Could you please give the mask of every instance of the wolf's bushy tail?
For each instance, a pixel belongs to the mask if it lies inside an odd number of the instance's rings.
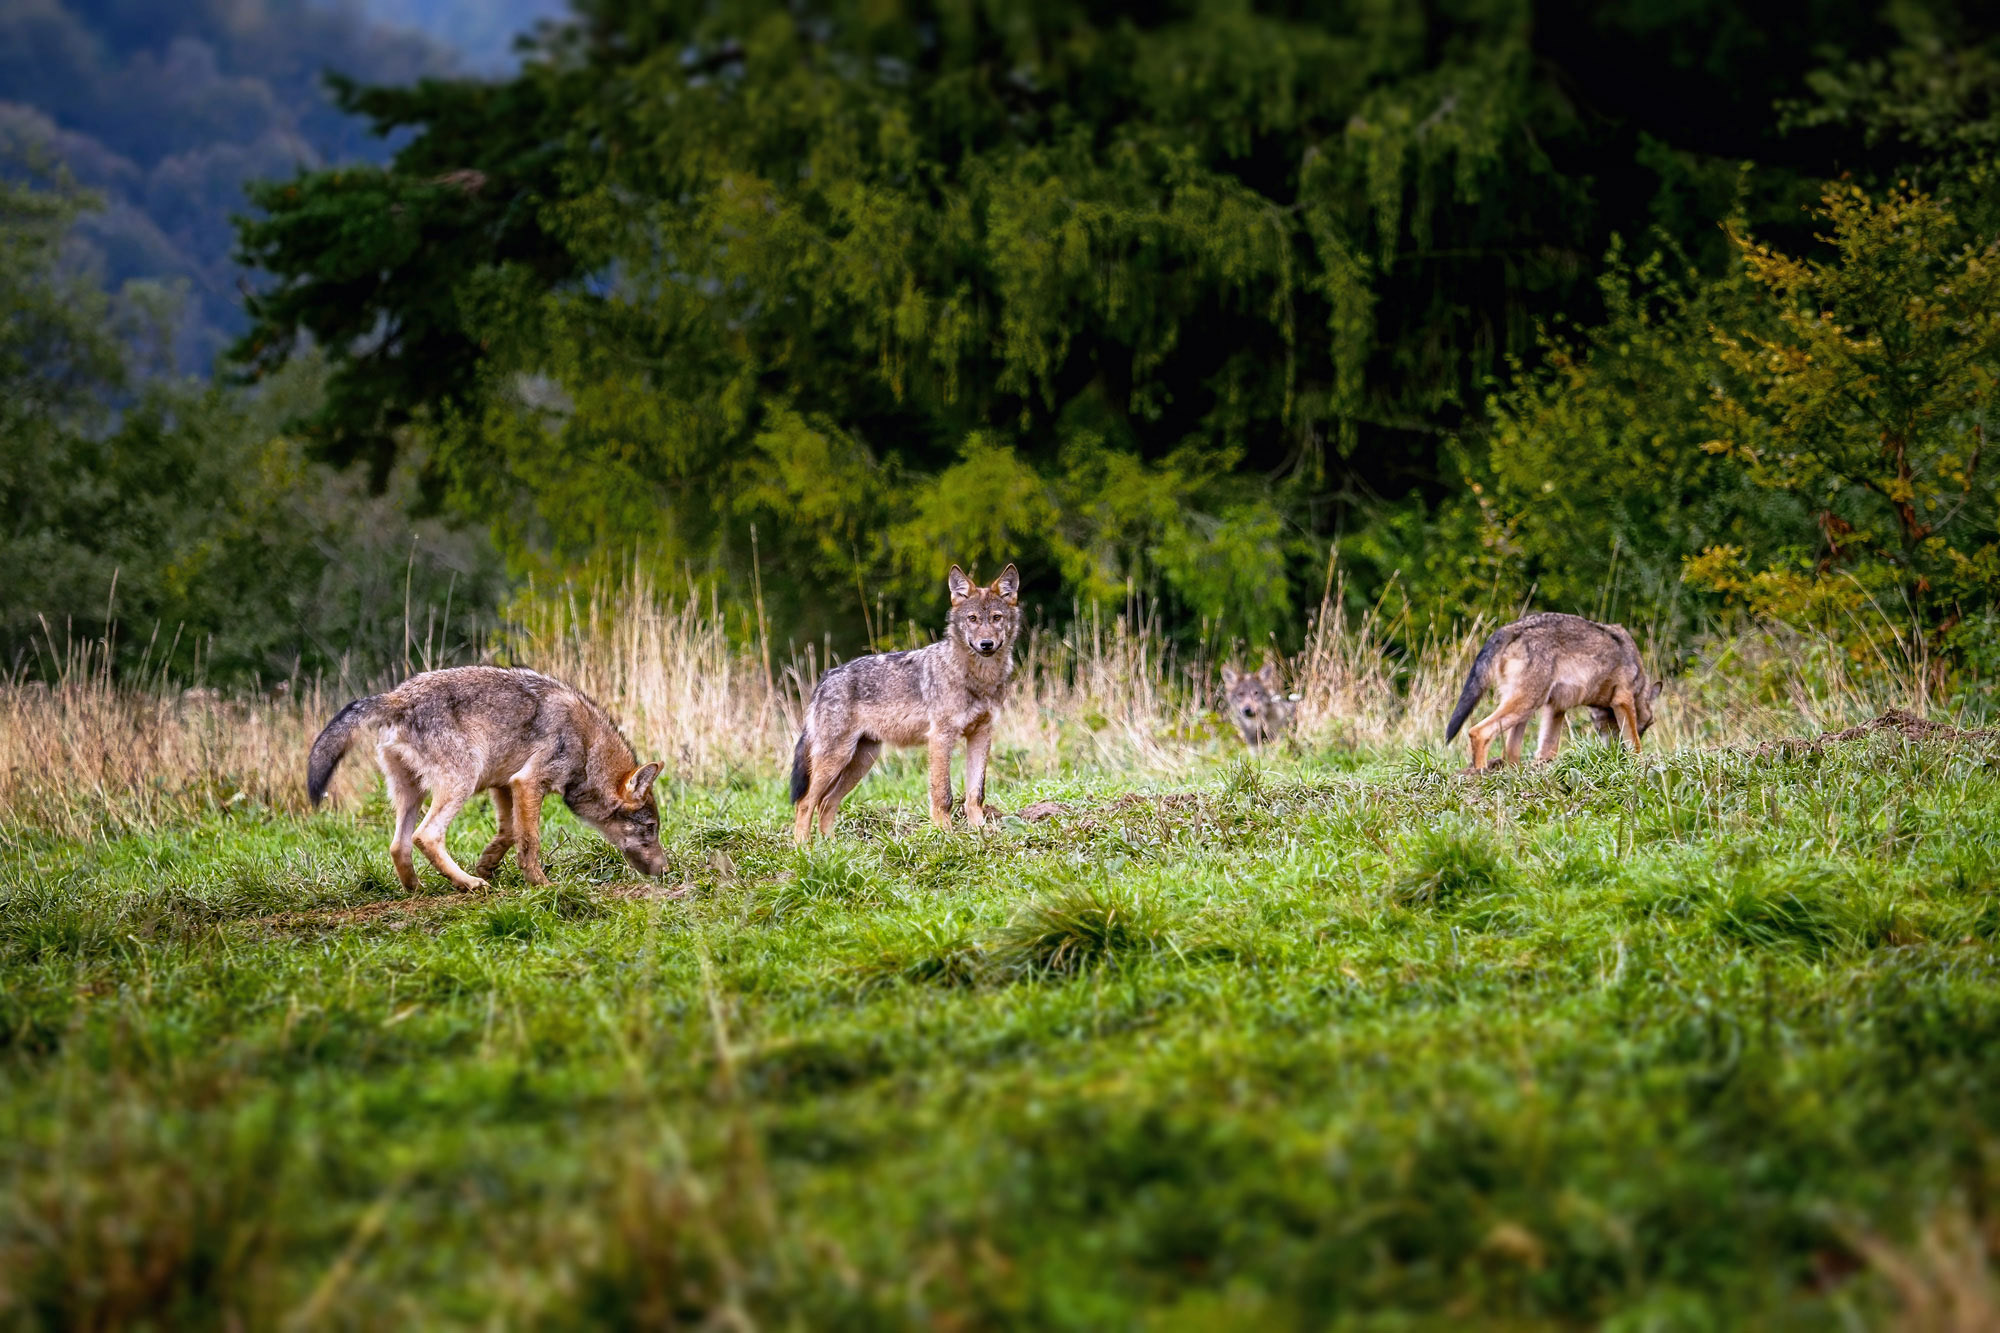
[[[809,742],[809,733],[803,728],[795,745],[790,781],[791,802],[795,805],[806,795],[810,785]]]
[[[1511,638],[1504,627],[1490,635],[1483,644],[1466,678],[1456,705],[1450,717],[1445,735],[1447,743],[1453,741],[1466,720],[1474,710],[1487,687],[1491,661],[1498,651]]]
[[[311,747],[308,764],[308,795],[315,807],[322,801],[335,769],[349,748],[354,732],[377,716],[381,708],[381,696],[369,696],[351,701],[336,714],[319,734]]]

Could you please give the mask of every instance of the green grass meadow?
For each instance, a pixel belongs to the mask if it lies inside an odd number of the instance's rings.
[[[1251,1329],[1883,1327],[1913,1317],[1912,1293],[1973,1302],[1923,1230],[1992,1205],[2000,1108],[2000,743],[1880,735],[1820,749],[1629,754],[1583,741],[1548,766],[1472,779],[1441,751],[1211,756],[1171,785],[1108,772],[1035,779],[997,755],[997,802],[1061,801],[1063,816],[938,836],[925,822],[921,755],[890,759],[857,792],[832,846],[796,853],[780,780],[661,790],[671,873],[649,887],[550,802],[549,889],[527,889],[511,860],[492,894],[396,901],[384,798],[303,819],[236,801],[185,823],[66,842],[18,818],[0,837],[0,1317],[9,1327]],[[492,831],[489,808],[454,829],[453,850],[468,861]]]

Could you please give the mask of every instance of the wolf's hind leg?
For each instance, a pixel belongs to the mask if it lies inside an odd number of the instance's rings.
[[[1494,742],[1506,738],[1516,725],[1525,720],[1524,715],[1518,717],[1510,705],[1510,701],[1503,699],[1500,706],[1491,714],[1468,729],[1472,754],[1469,772],[1487,771],[1489,751]]]
[[[1468,729],[1472,752],[1472,762],[1469,772],[1487,771],[1490,748],[1497,740],[1503,742],[1505,759],[1510,763],[1518,763],[1521,740],[1529,714],[1528,710],[1520,707],[1517,700],[1503,697],[1499,707],[1491,714]]]
[[[882,748],[882,741],[864,738],[857,743],[852,756],[838,774],[818,807],[819,828],[822,836],[831,836],[841,802],[862,780],[873,766]]]
[[[390,851],[399,880],[407,892],[414,892],[420,887],[412,852],[414,834],[418,825],[422,806],[422,784],[416,773],[398,752],[387,746],[378,749],[378,762],[384,774],[396,816]]]
[[[462,890],[472,891],[487,888],[486,881],[467,874],[450,855],[446,846],[445,837],[450,824],[475,791],[468,784],[448,785],[441,783],[434,788],[431,806],[416,830],[414,843],[444,876]]]
[[[542,803],[546,793],[536,783],[523,781],[510,784],[514,834],[518,849],[517,858],[529,885],[542,886],[550,882],[544,870],[540,857],[541,845],[539,826]]]
[[[1540,762],[1552,761],[1556,756],[1561,743],[1566,712],[1551,705],[1544,705],[1540,714],[1536,760]]]
[[[834,746],[815,736],[808,759],[808,786],[795,807],[795,842],[802,847],[808,843],[812,835],[814,820],[857,748],[853,739]]]
[[[510,787],[503,785],[490,789],[496,814],[497,830],[495,838],[488,844],[475,866],[474,875],[484,878],[491,877],[500,867],[507,851],[516,844],[516,822],[514,797]]]

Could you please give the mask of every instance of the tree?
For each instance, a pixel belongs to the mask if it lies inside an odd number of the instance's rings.
[[[174,321],[170,302],[141,284],[111,296],[65,260],[65,239],[91,200],[47,178],[0,182],[0,347],[0,583],[0,670],[53,673],[74,644],[110,644],[117,662],[219,681],[326,673],[371,678],[406,661],[405,626],[413,612],[417,652],[447,659],[492,626],[503,587],[491,545],[449,522],[411,520],[413,468],[402,467],[385,495],[309,459],[279,423],[308,413],[320,400],[325,365],[316,357],[298,358],[254,392],[236,392],[152,375],[142,352]]]
[[[333,357],[327,456],[385,459],[422,437],[450,502],[491,521],[520,567],[562,569],[630,551],[746,589],[761,562],[787,627],[816,636],[880,601],[891,618],[935,610],[940,545],[1018,556],[1032,591],[1102,601],[1134,588],[1157,594],[1174,625],[1253,637],[1296,630],[1297,587],[1321,578],[1328,539],[1408,495],[1436,504],[1458,484],[1447,442],[1480,412],[1486,383],[1534,357],[1542,320],[1600,314],[1592,267],[1615,233],[1667,215],[1707,231],[1735,176],[1711,159],[1772,144],[1773,120],[1737,114],[1798,86],[1811,59],[1804,44],[1757,45],[1732,5],[1590,7],[1493,0],[1402,6],[1192,4],[1127,14],[1073,1],[1040,6],[592,0],[514,81],[347,91],[347,104],[416,135],[387,171],[308,175],[257,195],[268,217],[244,224],[245,254],[271,273],[244,356],[266,372],[308,335]],[[1864,49],[1881,35],[1861,8],[1826,0],[1809,25],[1837,51]],[[1626,43],[1650,96],[1635,100],[1565,34],[1587,31]],[[1698,143],[1671,141],[1682,110]]]
[[[1736,239],[1747,274],[1776,306],[1773,330],[1718,327],[1716,339],[1733,379],[1717,387],[1711,412],[1717,433],[1707,449],[1737,462],[1757,485],[1799,497],[1816,516],[1817,540],[1751,571],[1733,546],[1711,547],[1688,565],[1691,580],[1743,597],[1757,611],[1828,623],[1880,603],[1932,649],[1989,647],[1990,611],[2000,590],[2000,474],[1990,442],[2000,381],[2000,241],[1970,234],[1946,200],[1908,188],[1873,197],[1855,186],[1829,188],[1816,215],[1827,229],[1819,257],[1794,257],[1745,235]]]

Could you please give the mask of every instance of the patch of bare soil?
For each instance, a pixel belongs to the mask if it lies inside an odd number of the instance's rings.
[[[696,885],[690,881],[671,886],[662,883],[634,882],[610,887],[603,891],[604,897],[630,901],[671,900],[686,898],[695,892]]]
[[[1891,708],[1875,719],[1843,730],[1823,733],[1815,738],[1788,737],[1764,743],[1746,752],[1752,757],[1794,757],[1810,752],[1818,752],[1830,745],[1852,742],[1883,732],[1893,732],[1911,741],[1976,742],[2000,739],[2000,730],[1989,728],[1966,730],[1931,721],[1901,708]]]
[[[1191,809],[1201,801],[1201,794],[1192,792],[1174,793],[1126,793],[1103,805],[1072,805],[1055,801],[1036,802],[1016,812],[1014,816],[1031,823],[1054,819],[1083,818],[1087,827],[1094,825],[1089,817],[1123,812],[1142,806],[1165,810]]]
[[[278,913],[251,919],[253,923],[284,930],[360,924],[385,919],[392,921],[403,918],[431,916],[443,911],[493,901],[496,895],[492,891],[476,892],[460,891],[370,902],[351,906]]]
[[[454,909],[497,902],[506,892],[489,890],[481,892],[450,892],[376,901],[349,906],[278,913],[251,919],[253,923],[281,931],[320,929],[380,922],[395,930]],[[691,895],[696,887],[688,881],[677,885],[641,882],[613,885],[600,891],[601,897],[626,901],[675,900]]]

